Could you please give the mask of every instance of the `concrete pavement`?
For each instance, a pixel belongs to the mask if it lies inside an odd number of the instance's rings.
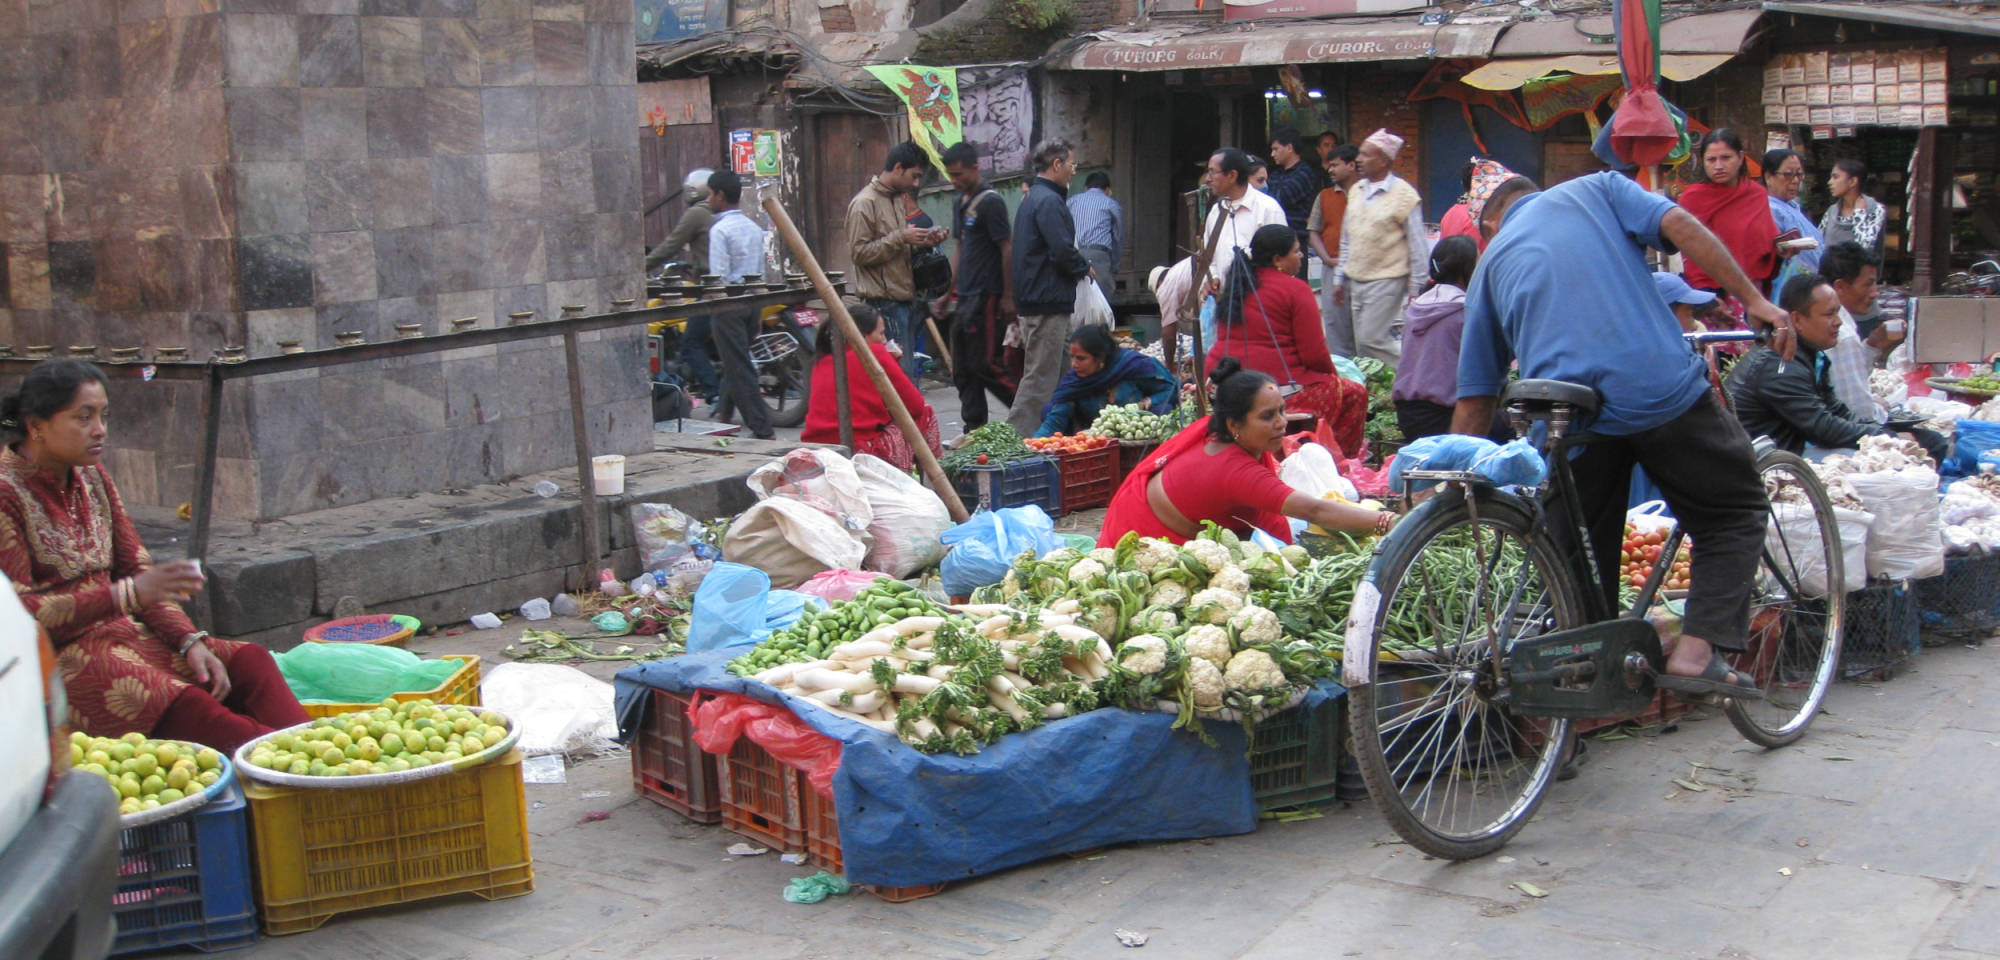
[[[767,857],[732,859],[723,850],[737,838],[719,828],[695,826],[633,794],[623,753],[573,765],[566,785],[528,786],[538,891],[526,897],[489,903],[468,896],[338,917],[316,932],[268,940],[236,955],[251,960],[658,957],[675,958],[1019,957],[1268,958],[1308,957],[1631,958],[1974,960],[2000,956],[2000,820],[1990,810],[2000,779],[2000,675],[1992,648],[1932,648],[1892,683],[1839,685],[1806,740],[1773,753],[1747,745],[1720,716],[1698,713],[1675,728],[1593,742],[1580,778],[1556,786],[1538,818],[1502,853],[1467,864],[1432,860],[1401,844],[1367,802],[1324,808],[1322,819],[1266,824],[1249,836],[1112,848],[1088,859],[1061,858],[959,883],[930,899],[894,905],[860,892],[810,907],[785,903],[780,895],[788,879],[813,872]],[[498,646],[497,632],[425,639],[435,649]],[[1118,944],[1117,928],[1148,936],[1141,953]],[[608,820],[581,822],[587,811],[609,811]]]

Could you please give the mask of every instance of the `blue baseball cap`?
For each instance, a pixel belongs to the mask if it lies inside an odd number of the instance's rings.
[[[1694,306],[1706,305],[1718,299],[1715,293],[1694,289],[1678,275],[1665,272],[1656,272],[1652,275],[1660,294],[1669,304],[1684,304]]]

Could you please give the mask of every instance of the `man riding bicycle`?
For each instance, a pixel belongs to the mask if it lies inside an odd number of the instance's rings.
[[[1751,596],[1767,526],[1768,505],[1748,435],[1711,393],[1704,363],[1685,345],[1676,318],[1660,297],[1643,248],[1680,252],[1743,302],[1753,323],[1772,328],[1772,346],[1789,358],[1794,344],[1789,315],[1759,293],[1719,239],[1688,212],[1615,172],[1593,173],[1542,192],[1532,181],[1492,165],[1477,177],[1468,207],[1490,244],[1469,284],[1453,432],[1482,436],[1489,432],[1510,361],[1518,357],[1521,377],[1565,381],[1595,388],[1602,400],[1595,418],[1586,425],[1594,439],[1571,462],[1601,581],[1616,609],[1623,526],[1633,465],[1645,468],[1691,540],[1698,542],[1682,635],[1657,683],[1685,696],[1756,695],[1757,686],[1716,651],[1740,651],[1746,643]]]

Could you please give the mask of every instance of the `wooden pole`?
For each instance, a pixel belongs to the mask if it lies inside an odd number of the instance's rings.
[[[956,522],[962,522],[970,516],[917,425],[912,414],[905,406],[873,352],[863,347],[856,349],[856,356],[912,449],[921,470]],[[827,304],[840,333],[856,345],[866,344],[839,294],[828,280],[817,259],[776,197],[772,196],[763,200],[763,207],[806,272],[820,296]]]
[[[570,410],[583,516],[582,570],[579,581],[569,585],[574,589],[586,589],[590,586],[601,556],[599,524],[589,441],[587,433],[583,381],[580,370],[579,348],[576,333],[572,331],[563,334],[565,358],[570,397]]]
[[[831,337],[836,396],[839,442],[851,452],[854,450],[854,435],[851,404],[851,390],[848,371],[846,338],[839,325],[832,320],[830,307],[824,322],[834,324]]]
[[[222,415],[222,390],[224,381],[216,364],[212,361],[207,365],[201,410],[204,424],[204,441],[191,503],[193,531],[187,548],[187,558],[204,562],[212,524],[213,496],[219,451],[219,432]]]
[[[925,321],[932,344],[948,375],[952,373],[953,367],[953,362],[935,319],[926,312]]]

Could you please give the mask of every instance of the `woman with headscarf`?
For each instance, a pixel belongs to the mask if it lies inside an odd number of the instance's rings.
[[[1106,405],[1140,404],[1156,414],[1167,414],[1174,409],[1179,385],[1161,362],[1135,350],[1118,347],[1105,326],[1087,323],[1069,337],[1070,369],[1063,374],[1049,403],[1043,406],[1043,423],[1034,436],[1043,437],[1088,429]]]
[[[1741,138],[1730,128],[1718,126],[1700,139],[1696,152],[1701,161],[1706,180],[1684,188],[1678,203],[1723,241],[1750,280],[1765,290],[1778,271],[1779,254],[1776,244],[1779,231],[1773,218],[1767,190],[1747,174],[1748,162]],[[1721,283],[1690,261],[1682,271],[1689,284],[1697,289],[1720,291]]]
[[[1284,224],[1266,224],[1253,234],[1249,258],[1232,268],[1217,304],[1216,340],[1207,353],[1206,370],[1212,373],[1226,357],[1236,357],[1245,369],[1259,372],[1294,390],[1285,402],[1288,411],[1311,414],[1333,431],[1336,440],[1348,455],[1358,455],[1362,449],[1368,404],[1367,387],[1337,375],[1327,346],[1314,291],[1295,275],[1303,252],[1295,234]]]

